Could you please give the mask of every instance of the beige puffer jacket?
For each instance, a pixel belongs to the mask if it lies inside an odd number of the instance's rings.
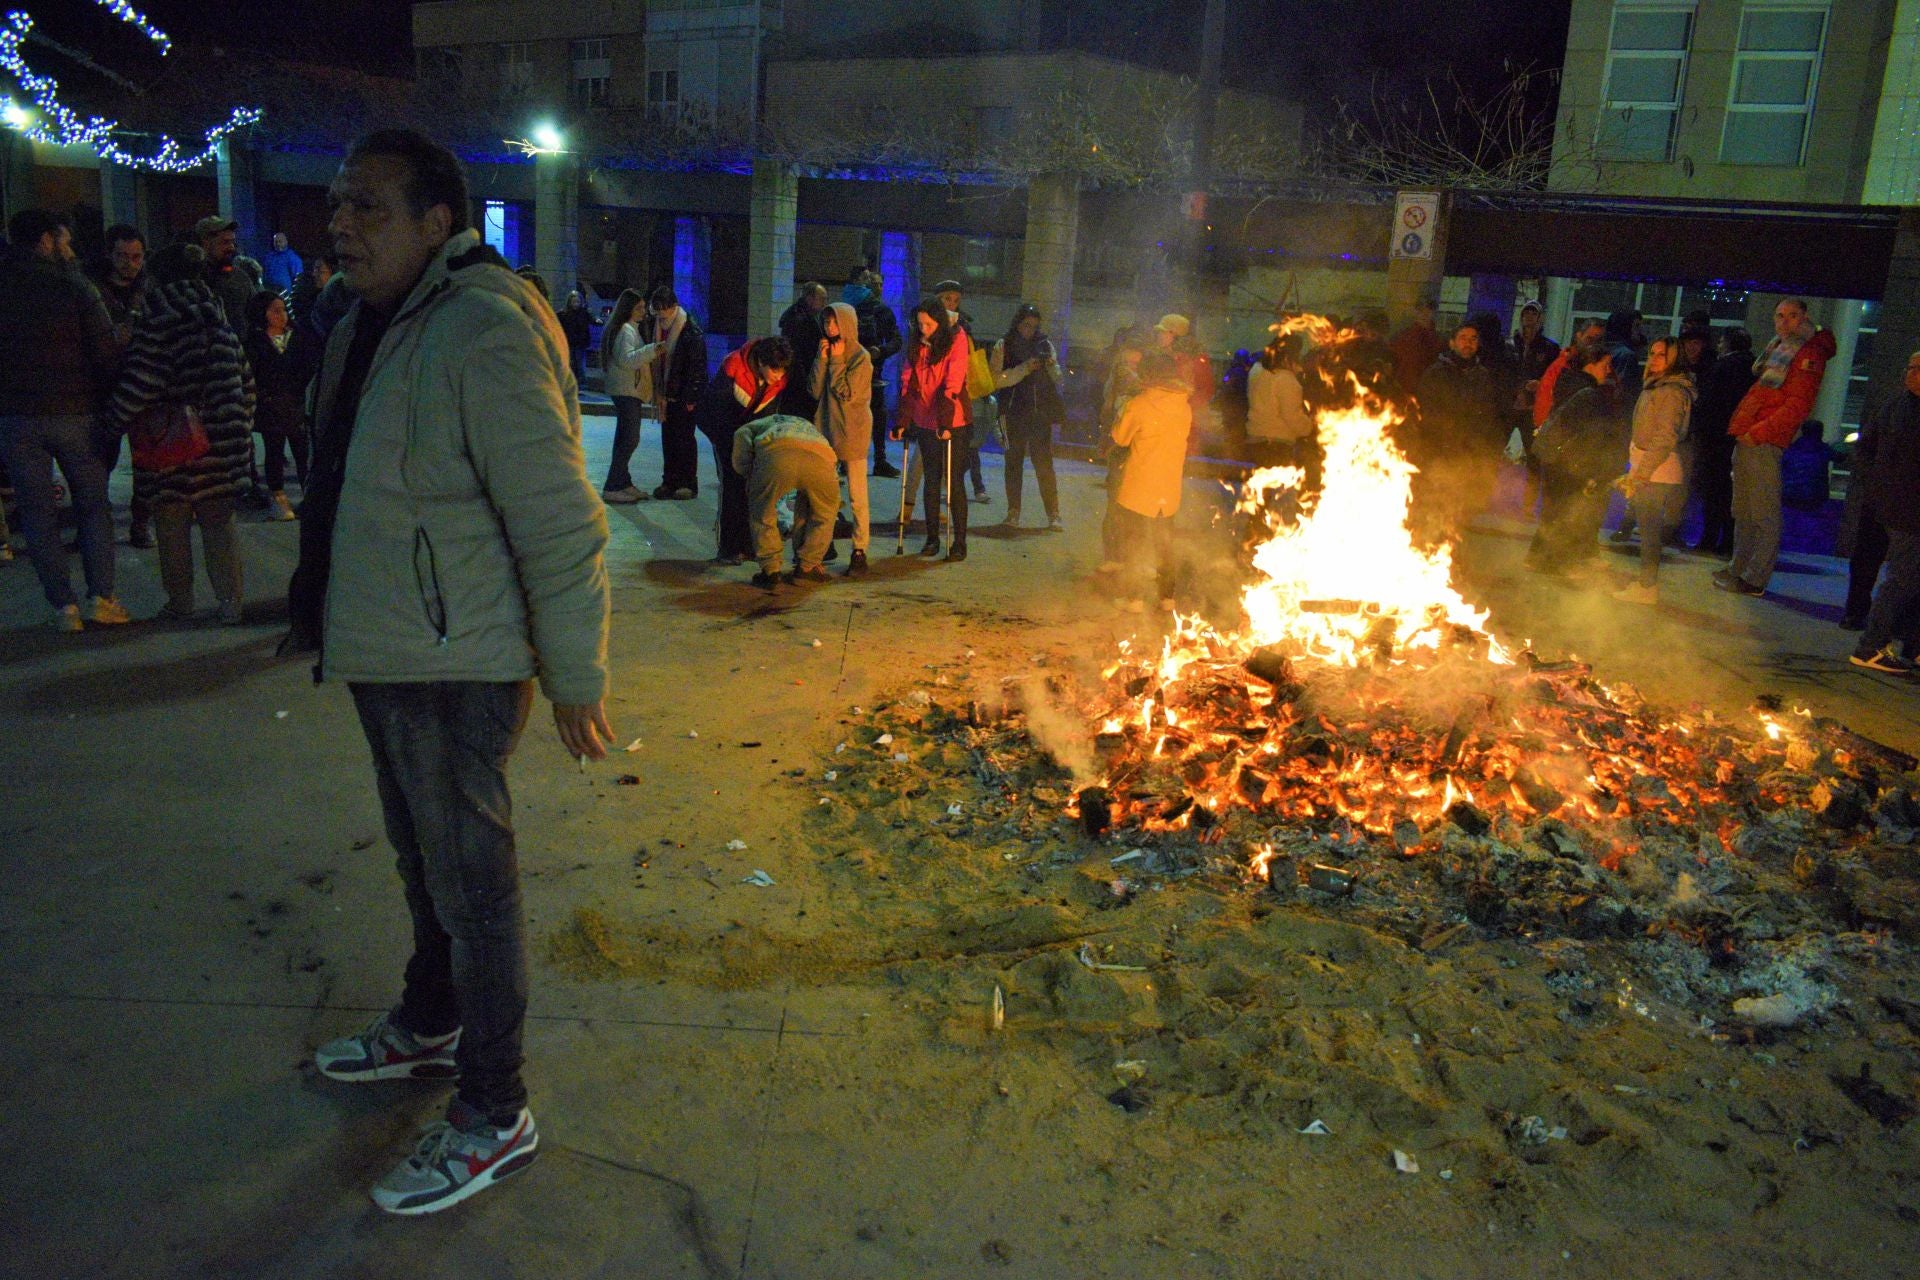
[[[536,675],[555,704],[589,704],[605,697],[610,594],[602,553],[609,533],[602,504],[585,474],[577,393],[559,324],[546,300],[467,231],[450,238],[398,311],[376,349],[356,415],[333,537],[321,670],[326,679],[363,682],[512,681]],[[362,306],[358,303],[332,331],[316,387],[317,421],[327,422]]]

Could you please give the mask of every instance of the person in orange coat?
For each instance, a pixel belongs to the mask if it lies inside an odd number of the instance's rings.
[[[1802,300],[1783,299],[1774,311],[1775,336],[1754,366],[1757,379],[1735,409],[1727,432],[1736,442],[1733,464],[1734,553],[1728,567],[1714,575],[1714,585],[1737,594],[1762,595],[1775,569],[1782,529],[1781,492],[1781,458],[1812,410],[1828,360],[1837,348],[1831,332],[1815,327]]]
[[[1113,443],[1129,450],[1114,498],[1118,539],[1142,593],[1128,607],[1136,612],[1144,608],[1144,589],[1151,582],[1163,607],[1171,607],[1173,584],[1171,553],[1172,524],[1182,497],[1184,463],[1193,422],[1191,384],[1182,374],[1173,355],[1155,351],[1142,358],[1139,371],[1143,386],[1128,402],[1112,433]]]

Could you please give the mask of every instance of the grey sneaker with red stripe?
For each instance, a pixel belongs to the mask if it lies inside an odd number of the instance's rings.
[[[454,1056],[461,1030],[437,1037],[420,1037],[398,1025],[390,1013],[382,1013],[362,1032],[326,1042],[315,1051],[317,1069],[331,1079],[352,1082],[415,1078],[420,1079],[449,1080],[459,1075]]]
[[[538,1133],[529,1109],[522,1108],[509,1125],[495,1126],[471,1106],[456,1098],[449,1108],[446,1119],[428,1125],[412,1154],[372,1188],[371,1197],[382,1210],[401,1215],[423,1215],[449,1207],[526,1168],[537,1155]]]

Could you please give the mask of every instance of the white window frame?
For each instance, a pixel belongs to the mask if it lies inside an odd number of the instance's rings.
[[[591,37],[570,41],[571,73],[571,86],[574,103],[583,108],[608,105],[611,101],[611,63],[608,37]]]
[[[1726,111],[1718,155],[1719,163],[1749,167],[1804,167],[1811,130],[1811,118],[1818,95],[1820,70],[1824,61],[1825,40],[1831,29],[1832,15],[1831,0],[1747,0],[1742,9],[1727,90]],[[1801,121],[1800,145],[1791,165],[1771,165],[1728,159],[1726,153],[1728,127],[1736,114],[1788,115],[1792,108],[1783,104],[1743,104],[1736,101],[1742,67],[1748,63],[1772,61],[1803,61],[1811,59],[1805,101],[1799,109]],[[1810,51],[1767,51],[1742,49],[1748,19],[1754,13],[1769,11],[1820,13],[1821,27],[1816,49]]]
[[[1595,150],[1600,159],[1626,163],[1672,163],[1679,124],[1685,98],[1693,44],[1696,33],[1697,5],[1690,0],[1666,2],[1632,3],[1621,0],[1614,5],[1610,20],[1607,52],[1595,131]],[[1671,119],[1664,154],[1657,160],[1607,154],[1604,136],[1609,113],[1619,110],[1643,109],[1669,112]],[[1648,61],[1676,58],[1680,61],[1671,102],[1613,101],[1611,94],[1615,65],[1621,61]],[[1621,50],[1616,48],[1616,28],[1622,14],[1640,14],[1648,12],[1682,14],[1687,18],[1686,43],[1678,50]]]

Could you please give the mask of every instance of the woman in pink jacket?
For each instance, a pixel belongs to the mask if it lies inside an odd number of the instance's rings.
[[[919,554],[930,557],[940,554],[939,515],[948,479],[955,474],[964,474],[972,456],[966,428],[966,381],[972,344],[964,330],[951,323],[944,307],[929,301],[915,308],[910,321],[908,346],[902,357],[901,387],[892,439],[906,438],[919,445],[924,463],[924,507],[929,535]],[[967,502],[958,499],[950,504],[954,538],[945,559],[963,562],[967,555]]]

